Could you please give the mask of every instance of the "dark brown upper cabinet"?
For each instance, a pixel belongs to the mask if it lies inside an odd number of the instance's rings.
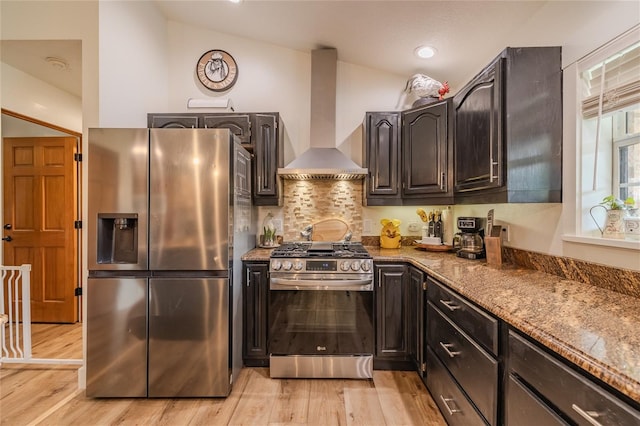
[[[403,205],[426,204],[453,204],[452,166],[453,162],[452,130],[449,115],[452,103],[451,99],[447,99],[406,111],[402,113],[402,171],[403,175],[402,190]]]
[[[255,205],[278,205],[280,192],[280,179],[277,174],[277,169],[283,165],[283,152],[278,134],[279,132],[279,115],[276,113],[271,113],[265,114],[257,113],[252,115],[252,119],[254,154],[254,159],[253,178],[254,184],[253,199]]]
[[[401,205],[400,168],[400,137],[401,133],[399,112],[367,112],[365,120],[365,139],[363,156],[365,165],[368,169],[368,174],[365,178],[366,198],[366,204],[372,206]]]
[[[452,175],[453,157],[452,139],[453,131],[449,117],[452,106],[450,99],[439,101],[402,112],[367,112],[364,151],[365,165],[369,171],[366,181],[366,204],[371,206],[394,205],[449,204],[453,203],[453,179]]]
[[[562,76],[560,47],[531,47],[527,48],[507,48],[453,97],[455,128],[454,142],[455,170],[454,190],[456,204],[491,203],[561,202],[562,188]]]

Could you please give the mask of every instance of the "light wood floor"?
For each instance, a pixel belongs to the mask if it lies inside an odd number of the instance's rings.
[[[228,398],[143,399],[90,399],[77,389],[77,367],[69,366],[3,364],[0,369],[0,424],[5,425],[264,425],[440,425],[446,424],[417,374],[413,372],[389,371],[374,371],[374,380],[271,379],[267,368],[244,368]],[[82,354],[81,325],[33,325],[33,357],[81,358]]]

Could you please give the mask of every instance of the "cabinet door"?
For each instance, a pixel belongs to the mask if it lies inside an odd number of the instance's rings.
[[[275,114],[253,114],[253,122],[254,166],[254,203],[257,205],[277,205],[278,197],[278,183],[277,170],[280,164],[279,159],[280,155],[278,141],[278,116]]]
[[[268,263],[247,263],[244,270],[243,289],[243,357],[245,360],[245,364],[255,366],[266,365],[269,355],[267,352],[267,311],[268,291],[269,287],[268,280]]]
[[[367,191],[366,195],[370,205],[384,204],[389,205],[400,204],[400,114],[396,112],[371,112],[366,114],[366,140],[364,153],[365,165],[369,172],[365,181]],[[382,199],[388,199],[388,203],[373,200],[377,198]]]
[[[455,192],[462,193],[483,189],[503,186],[503,127],[502,70],[504,61],[502,57],[465,87],[454,97],[455,119]]]
[[[148,128],[198,128],[200,123],[200,117],[196,114],[148,114]]]
[[[407,265],[377,265],[375,269],[377,282],[376,289],[377,320],[376,329],[377,338],[376,347],[376,356],[380,358],[387,358],[403,360],[408,359],[409,349],[408,311],[407,307],[408,297],[408,280]]]
[[[251,123],[249,114],[212,114],[203,116],[203,127],[208,128],[226,128],[239,138],[240,142],[243,147],[251,149],[252,145],[251,142]]]
[[[419,269],[409,266],[409,319],[410,331],[409,350],[412,360],[415,364],[419,375],[423,378],[426,368],[425,359],[424,357],[426,345],[424,337],[426,332],[425,323],[426,315],[423,313],[425,308],[424,303],[426,290],[424,273]]]
[[[449,172],[449,157],[448,142],[450,135],[448,123],[448,113],[450,101],[442,101],[403,114],[402,144],[403,172],[403,197],[434,195],[440,195],[452,193],[448,180]]]

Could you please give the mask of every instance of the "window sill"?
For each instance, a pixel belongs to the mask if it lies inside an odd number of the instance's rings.
[[[634,240],[613,239],[609,239],[598,237],[592,237],[573,235],[563,235],[561,240],[565,241],[575,243],[585,244],[619,248],[640,251],[640,241]]]

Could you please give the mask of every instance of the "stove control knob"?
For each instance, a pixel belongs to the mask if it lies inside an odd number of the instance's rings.
[[[293,266],[291,262],[292,261],[284,261],[282,265],[283,269],[286,271],[287,271],[291,270],[292,266]]]
[[[361,265],[361,269],[366,272],[368,272],[371,268],[371,264],[367,261],[363,261]]]
[[[358,271],[360,268],[360,262],[358,261],[354,261],[351,265],[351,269],[354,271]]]
[[[276,270],[276,271],[280,269],[282,265],[280,260],[273,260],[271,264],[272,270]]]
[[[302,270],[303,266],[303,262],[299,260],[295,261],[295,262],[293,266],[294,270],[298,271]]]
[[[350,267],[350,265],[349,261],[345,261],[341,263],[340,268],[343,271],[348,271]]]

